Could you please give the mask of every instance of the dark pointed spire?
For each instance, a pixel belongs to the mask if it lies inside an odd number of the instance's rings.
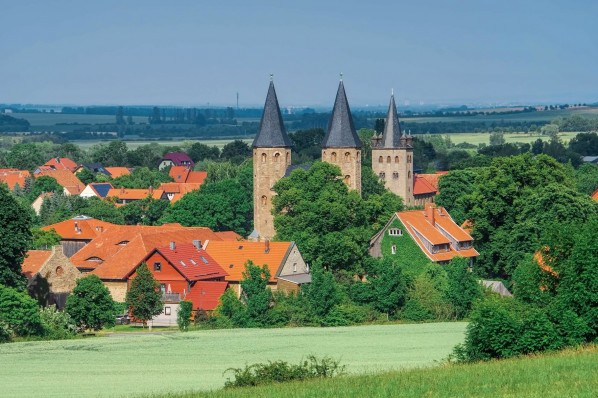
[[[258,132],[252,144],[253,147],[264,147],[268,148],[277,147],[291,147],[292,145],[284,126],[274,86],[272,75],[270,77],[270,83]]]
[[[401,146],[401,136],[402,134],[394,98],[394,94],[392,94],[391,97],[384,130],[382,138],[381,146],[385,148],[397,148]]]
[[[327,133],[322,144],[322,148],[330,148],[334,147],[345,148],[361,148],[362,144],[357,134],[354,126],[341,75],[341,79],[337,93],[334,106],[328,127]]]

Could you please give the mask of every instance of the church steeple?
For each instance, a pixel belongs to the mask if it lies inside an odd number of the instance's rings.
[[[398,116],[394,97],[394,93],[391,97],[385,126],[382,138],[381,146],[384,148],[398,148],[405,145],[401,145],[401,138],[402,134]]]
[[[338,89],[331,117],[329,123],[327,133],[323,141],[322,148],[361,148],[362,144],[356,132],[351,114],[342,79],[341,80]]]
[[[271,79],[260,124],[260,127],[252,145],[255,148],[266,148],[289,147],[293,146],[286,132],[282,118],[273,81]]]

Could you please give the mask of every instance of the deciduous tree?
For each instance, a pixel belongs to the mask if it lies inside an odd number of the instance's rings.
[[[114,326],[116,312],[114,302],[108,289],[96,275],[90,275],[85,277],[78,279],[75,287],[72,293],[67,299],[66,306],[66,310],[80,330],[99,330],[106,326]]]
[[[155,316],[160,314],[163,309],[163,302],[162,295],[159,284],[155,279],[144,262],[136,270],[136,275],[133,279],[130,287],[126,295],[126,302],[131,311],[131,314],[136,318],[142,321],[144,326]]]

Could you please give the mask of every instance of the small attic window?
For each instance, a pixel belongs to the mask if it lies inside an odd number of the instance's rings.
[[[186,264],[181,260],[179,261],[182,266],[186,267]]]
[[[230,268],[232,269],[234,266],[234,264],[230,264],[229,267]]]
[[[105,261],[104,260],[98,257],[94,256],[89,258],[85,261],[101,262]]]
[[[243,248],[243,245],[241,245],[237,248],[240,250],[244,249]]]
[[[190,259],[188,260],[192,263],[190,264],[197,265],[197,263],[192,259]]]
[[[201,260],[206,264],[208,264],[208,260],[203,256],[200,256]]]
[[[390,228],[388,231],[389,236],[402,236],[402,230],[399,228]]]
[[[122,240],[124,241],[120,241],[117,245],[121,246],[125,246],[130,242],[127,240]]]

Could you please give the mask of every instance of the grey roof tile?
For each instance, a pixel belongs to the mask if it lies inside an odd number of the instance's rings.
[[[263,147],[267,148],[280,147],[291,147],[292,144],[286,132],[283,122],[273,82],[271,80],[265,103],[264,110],[260,123],[260,127],[252,145],[254,147]]]
[[[322,144],[322,148],[361,148],[362,144],[356,132],[350,110],[342,79],[339,84],[334,106],[328,127],[327,133]]]

